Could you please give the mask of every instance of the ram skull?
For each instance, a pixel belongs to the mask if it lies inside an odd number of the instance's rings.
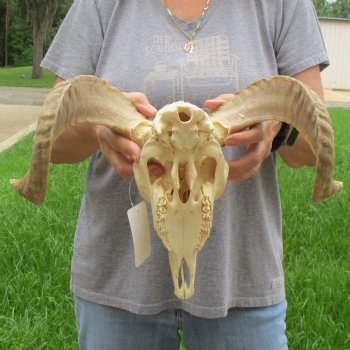
[[[333,130],[327,110],[316,94],[300,81],[284,76],[277,76],[257,81],[234,95],[232,99],[209,115],[203,110],[189,103],[177,102],[166,106],[159,110],[153,122],[145,118],[120,91],[103,80],[93,76],[80,76],[65,81],[55,86],[50,92],[44,103],[43,110],[38,122],[34,143],[31,167],[25,176],[19,180],[11,180],[11,184],[22,196],[36,204],[41,204],[44,200],[48,178],[48,171],[52,146],[56,139],[69,128],[81,123],[104,125],[134,141],[142,148],[140,163],[134,165],[134,174],[140,194],[151,204],[154,227],[168,252],[176,296],[181,299],[188,299],[193,295],[196,266],[196,258],[209,236],[212,225],[214,202],[224,191],[228,170],[221,148],[226,137],[233,132],[267,120],[278,120],[290,124],[299,130],[311,147],[317,159],[315,180],[312,199],[316,202],[323,200],[340,190],[343,183],[333,180],[334,156]],[[157,162],[163,166],[164,174],[158,177],[150,175],[147,166],[149,162]],[[185,277],[186,265],[189,273],[189,278]]]

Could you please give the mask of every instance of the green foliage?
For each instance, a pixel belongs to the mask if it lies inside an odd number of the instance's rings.
[[[26,1],[14,0],[9,0],[10,17],[9,26],[9,34],[8,53],[9,65],[16,66],[23,66],[32,65],[33,59],[33,21],[32,12],[34,8],[38,11],[39,22],[44,23],[57,7],[56,13],[49,24],[49,31],[46,37],[45,50],[48,48],[56,33],[66,13],[74,0],[30,0]],[[6,0],[0,0],[0,66],[3,66],[5,54],[5,32]]]
[[[0,43],[4,44],[5,40],[5,19],[6,7],[3,1],[4,0],[0,0]],[[0,45],[0,62],[3,62],[4,49],[2,45]]]
[[[336,2],[331,5],[332,9],[332,17],[343,18],[349,18],[350,20],[350,0],[337,0]]]
[[[6,4],[5,0],[0,0],[0,64],[2,64],[4,62],[5,58],[5,44],[6,24]]]
[[[12,19],[10,26],[9,41],[9,47],[11,48],[9,58],[10,62],[15,66],[27,66],[32,64],[32,36],[27,36],[31,31],[31,26],[29,22],[25,19],[19,16]]]
[[[72,165],[53,165],[50,170],[48,194],[45,203],[39,207],[32,205],[18,196],[8,183],[8,179],[22,176],[30,164],[31,136],[9,150],[0,154],[0,244],[1,248],[0,261],[0,349],[21,349],[25,350],[52,349],[78,349],[72,299],[69,290],[69,276],[74,230],[79,209],[87,163]],[[349,218],[350,154],[348,150],[350,109],[331,109],[336,141],[336,154],[335,179],[344,181],[343,191],[321,203],[313,204],[310,199],[315,169],[290,169],[279,160],[278,166],[283,210],[284,249],[285,259],[284,265],[288,304],[287,317],[287,330],[290,350],[350,350],[350,261]],[[180,350],[186,350],[182,342]]]
[[[17,0],[0,0],[0,28],[1,26],[0,35],[0,63],[3,64],[5,59],[5,45],[6,23],[5,19],[7,11],[9,12],[8,44],[7,51],[8,49],[8,63],[11,65],[31,64],[32,60],[31,45],[32,47],[32,32],[31,25],[26,16],[26,12],[21,1]]]
[[[318,16],[321,17],[328,17],[330,13],[331,7],[330,9],[330,5],[327,0],[313,0],[314,5]]]
[[[337,0],[333,2],[325,0],[313,0],[314,5],[318,16],[321,17],[344,18],[350,18],[350,0]]]

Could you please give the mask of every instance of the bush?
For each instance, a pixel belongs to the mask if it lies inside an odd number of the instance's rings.
[[[9,56],[9,61],[11,65],[18,66],[28,66],[32,65],[32,36],[27,34],[32,32],[31,25],[21,17],[14,17],[10,27],[9,44],[10,49]]]

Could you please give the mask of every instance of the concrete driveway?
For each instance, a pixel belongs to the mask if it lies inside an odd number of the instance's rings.
[[[45,88],[32,88],[8,87],[0,86],[0,152],[10,147],[22,138],[35,129],[37,121],[41,111],[41,106],[49,90]]]
[[[324,90],[325,96],[326,101],[328,106],[337,106],[350,108],[350,91],[336,90]]]
[[[6,87],[0,86],[0,152],[10,147],[23,137],[35,129],[37,120],[41,110],[41,106],[49,90],[44,88],[33,88],[11,87]],[[343,91],[325,90],[325,95],[328,106],[339,106],[350,107],[350,91]]]
[[[50,89],[44,88],[17,87],[0,86],[0,104],[21,105],[37,106],[41,106],[46,96]]]

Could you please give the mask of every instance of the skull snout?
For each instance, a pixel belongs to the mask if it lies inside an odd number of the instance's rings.
[[[190,269],[185,260],[182,260],[179,271],[178,270],[177,283],[177,288],[175,288],[177,297],[184,300],[188,299],[192,297],[194,292],[194,280],[191,275]]]
[[[175,295],[180,299],[184,300],[188,299],[192,297],[194,293],[194,284],[196,261],[196,252],[192,253],[190,258],[187,260],[185,256],[181,256],[170,250],[169,255],[173,279]]]

